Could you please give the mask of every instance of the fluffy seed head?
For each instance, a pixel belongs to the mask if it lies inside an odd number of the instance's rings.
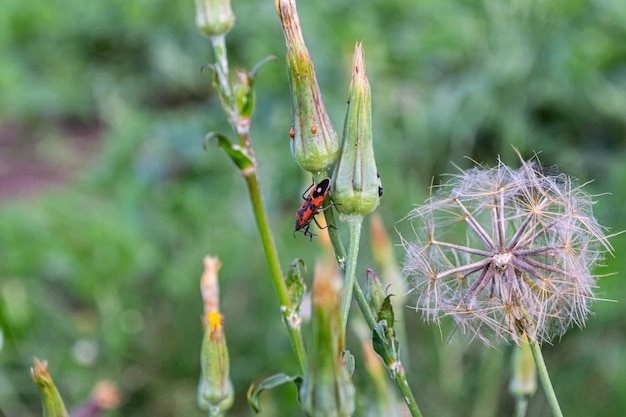
[[[412,220],[417,237],[412,241],[404,240],[406,259],[404,270],[411,281],[412,290],[418,297],[416,309],[422,312],[424,320],[438,322],[442,316],[451,316],[463,332],[469,331],[488,345],[504,340],[519,343],[524,330],[533,341],[543,342],[564,334],[571,325],[584,326],[591,302],[595,300],[596,277],[591,270],[611,248],[602,228],[592,214],[593,197],[586,193],[568,176],[543,167],[536,159],[522,162],[520,169],[511,169],[500,161],[495,168],[479,166],[454,176],[437,191],[426,204],[411,211],[408,218]]]

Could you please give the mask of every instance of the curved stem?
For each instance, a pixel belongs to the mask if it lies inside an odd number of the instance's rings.
[[[531,350],[536,364],[539,376],[551,410],[554,417],[563,417],[560,407],[545,364],[539,343],[536,341],[530,343]]]

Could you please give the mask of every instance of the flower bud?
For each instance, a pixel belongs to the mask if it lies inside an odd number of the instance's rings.
[[[69,414],[59,393],[48,371],[47,361],[39,361],[36,357],[34,360],[34,365],[31,369],[31,377],[41,392],[43,409],[43,415],[46,417],[69,417]]]
[[[234,399],[234,391],[229,372],[229,358],[224,331],[222,314],[214,312],[206,315],[207,324],[201,351],[201,366],[202,372],[198,390],[198,403],[201,409],[210,410],[210,415],[218,415],[231,407]]]
[[[287,46],[287,58],[292,100],[293,126],[290,133],[292,154],[301,168],[316,175],[327,170],[334,162],[338,154],[339,148],[338,136],[328,116],[316,78],[312,59],[304,42],[294,0],[276,0],[276,5],[283,29]]]
[[[365,67],[362,44],[357,42],[353,60],[353,73],[349,91],[348,107],[343,129],[342,148],[339,161],[334,173],[332,196],[339,212],[346,215],[365,215],[370,213],[378,206],[380,197],[380,183],[376,166],[373,149],[371,118],[371,94],[368,80],[365,74]]]
[[[209,37],[213,36],[224,35],[231,29],[234,24],[235,18],[230,5],[230,0],[196,0],[196,24],[200,32],[204,35]]]
[[[218,258],[206,256],[204,260],[205,269],[201,279],[201,291],[204,303],[204,316],[205,332],[201,352],[201,377],[198,389],[198,403],[201,409],[209,410],[209,415],[219,415],[232,406],[234,398],[234,391],[229,373],[229,358],[223,323],[223,317],[219,312],[219,294],[217,273],[221,265]]]
[[[303,381],[300,390],[300,401],[305,411],[312,417],[336,417],[351,416],[354,411],[354,387],[342,357],[341,352],[339,326],[339,310],[338,295],[333,286],[331,273],[325,268],[321,268],[318,264],[313,285],[313,337]]]

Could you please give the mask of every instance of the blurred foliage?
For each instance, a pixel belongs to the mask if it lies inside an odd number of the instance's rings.
[[[253,415],[244,402],[247,385],[276,372],[295,370],[243,183],[227,158],[213,146],[202,152],[202,139],[207,131],[228,129],[207,76],[198,70],[211,59],[208,44],[194,29],[193,3],[144,0],[94,2],[4,0],[0,20],[0,135],[10,126],[23,126],[22,143],[34,142],[41,153],[72,154],[75,143],[57,149],[60,126],[67,122],[97,127],[99,149],[76,178],[36,195],[2,200],[0,213],[0,415],[24,417],[40,414],[37,390],[27,375],[32,356],[46,358],[68,405],[80,402],[99,378],[116,380],[126,396],[121,408],[109,415],[140,416],[202,415],[195,404],[201,338],[199,280],[205,253],[221,257],[222,301],[237,399],[233,415]],[[380,209],[389,229],[413,207],[425,199],[432,176],[472,165],[464,156],[493,165],[498,154],[515,166],[514,144],[525,156],[540,150],[542,161],[588,182],[592,192],[613,194],[598,197],[597,215],[613,232],[625,229],[626,170],[626,2],[619,0],[478,1],[380,0],[369,1],[301,0],[299,6],[305,38],[315,61],[322,92],[335,125],[342,126],[353,42],[363,40],[372,89],[376,154],[385,192]],[[566,416],[621,415],[626,406],[626,332],[624,303],[599,303],[584,332],[573,329],[555,347],[545,346],[546,361]],[[489,350],[462,337],[447,338],[408,313],[412,386],[424,415],[459,416],[494,402],[498,415],[510,415],[513,402],[505,392],[508,373],[488,379],[489,365],[510,349]],[[252,131],[266,203],[284,265],[300,256],[310,265],[321,252],[317,244],[290,236],[300,194],[309,182],[291,159],[288,143],[291,113],[285,64],[281,61],[264,66],[257,80],[257,104]],[[249,67],[267,55],[284,56],[284,43],[273,1],[232,0],[237,22],[227,38],[233,67]],[[263,415],[299,415],[293,389],[287,388],[263,395]],[[625,271],[625,237],[612,238],[617,257],[609,257],[601,275]],[[602,298],[624,301],[626,290],[619,275],[600,280]],[[529,416],[547,415],[547,407],[540,391],[530,403]],[[359,279],[373,265],[364,244]],[[409,226],[401,221],[395,227],[406,232]],[[357,368],[357,381],[367,379]]]

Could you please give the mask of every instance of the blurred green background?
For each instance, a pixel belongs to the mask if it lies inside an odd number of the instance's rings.
[[[193,1],[123,0],[80,2],[68,0],[3,0],[0,22],[0,368],[0,416],[23,417],[41,415],[38,393],[27,372],[34,356],[46,359],[68,406],[82,402],[98,379],[113,379],[123,392],[123,403],[111,416],[200,416],[195,399],[198,378],[202,304],[198,289],[204,254],[221,257],[222,300],[237,400],[231,415],[253,416],[244,400],[248,385],[276,372],[296,372],[243,184],[230,160],[214,146],[203,152],[202,140],[207,130],[229,131],[217,99],[201,66],[212,59],[208,43],[195,31]],[[493,166],[498,155],[517,166],[513,145],[527,158],[537,151],[545,165],[553,165],[589,184],[588,191],[597,195],[596,216],[613,232],[626,229],[626,3],[622,0],[477,1],[425,0],[300,0],[298,10],[331,119],[341,128],[354,41],[363,41],[372,90],[376,156],[385,192],[379,211],[390,231],[395,227],[410,237],[410,225],[400,221],[414,205],[424,201],[432,177],[472,164],[465,156]],[[232,0],[237,22],[227,39],[233,68],[249,68],[267,55],[279,55],[279,62],[266,64],[257,79],[257,103],[252,130],[266,205],[284,267],[297,256],[311,265],[322,252],[318,244],[292,234],[295,210],[310,178],[296,167],[288,148],[291,113],[282,33],[272,0]],[[584,332],[576,328],[543,350],[565,416],[619,416],[626,407],[626,288],[623,284],[625,236],[612,238],[615,253],[597,273],[610,276],[600,280],[599,296],[618,302],[598,302]],[[450,342],[407,310],[406,323],[411,338],[409,375],[424,416],[511,416],[514,405],[507,391],[509,346],[495,351],[461,337]],[[296,390],[286,387],[263,395],[264,415],[302,415],[294,399]],[[541,391],[531,401],[528,416],[550,415]],[[369,245],[363,241],[359,277],[372,265]],[[363,382],[359,403],[362,407],[369,391],[362,371],[357,370],[357,381]]]

